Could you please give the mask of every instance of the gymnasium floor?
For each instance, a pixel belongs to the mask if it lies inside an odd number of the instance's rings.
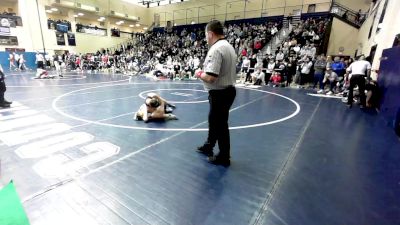
[[[193,151],[206,139],[208,106],[207,95],[199,81],[153,81],[146,78],[132,78],[120,75],[68,73],[64,79],[46,80],[33,80],[33,73],[8,74],[6,98],[15,102],[11,109],[0,109],[0,151],[1,165],[0,184],[4,185],[13,179],[31,223],[39,225],[102,224],[180,224],[184,225],[249,224],[294,224],[298,225],[345,224],[400,224],[400,141],[379,115],[355,107],[349,109],[337,99],[312,96],[305,90],[266,87],[258,88],[237,87],[237,97],[230,113],[232,165],[228,168],[208,164],[204,156]],[[146,123],[132,120],[133,113],[142,103],[147,92],[156,92],[178,106],[174,113],[180,118],[176,121]]]

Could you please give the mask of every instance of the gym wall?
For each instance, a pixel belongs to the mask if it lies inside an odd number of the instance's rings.
[[[336,55],[339,53],[339,49],[342,47],[344,48],[343,55],[347,55],[354,56],[357,46],[358,29],[334,17],[332,23],[332,28],[329,40],[327,55]]]
[[[374,9],[372,14],[366,21],[360,29],[358,33],[358,43],[357,41],[358,52],[362,53],[367,56],[370,54],[371,48],[372,46],[377,45],[375,56],[372,65],[373,69],[379,69],[380,59],[383,50],[392,47],[395,36],[400,33],[400,22],[399,18],[400,1],[396,0],[381,0],[379,5]],[[380,26],[381,28],[379,32],[377,32],[377,28],[379,23],[380,17],[382,14],[385,1],[388,1],[388,3],[384,19]],[[369,38],[369,33],[372,26],[371,36]],[[375,13],[377,16],[374,18]]]

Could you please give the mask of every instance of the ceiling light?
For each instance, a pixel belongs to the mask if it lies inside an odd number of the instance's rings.
[[[56,8],[51,8],[51,11],[55,11],[55,12],[59,10]]]
[[[98,19],[102,20],[105,20],[105,17],[101,17]]]
[[[129,25],[129,27],[134,27],[134,25]]]
[[[136,24],[136,27],[140,27],[140,24]]]
[[[146,30],[149,28],[145,27],[142,29]]]
[[[75,14],[76,15],[73,15],[75,18],[79,16]]]
[[[83,16],[85,14],[81,13],[78,13],[78,16]]]
[[[54,11],[50,10],[46,10],[47,13],[52,13]]]

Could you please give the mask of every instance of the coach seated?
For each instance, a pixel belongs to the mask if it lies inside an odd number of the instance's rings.
[[[274,71],[270,79],[270,85],[274,86],[272,87],[278,87],[276,86],[280,87],[282,83],[283,79],[282,78],[282,74],[280,72],[276,71]]]
[[[255,72],[254,71],[251,75],[252,79],[254,85],[262,85],[260,84],[265,83],[265,73],[263,72],[261,67],[258,67]]]
[[[321,94],[325,92],[324,88],[326,87],[324,86],[329,84],[329,92],[326,93],[329,95],[331,95],[335,93],[335,89],[338,83],[339,79],[338,75],[329,67],[327,67],[326,70],[325,74],[323,79],[321,88],[317,93]]]

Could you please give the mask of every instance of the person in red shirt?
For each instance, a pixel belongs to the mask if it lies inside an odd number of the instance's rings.
[[[274,87],[277,86],[279,86],[282,80],[281,74],[278,72],[274,72],[270,79],[271,82]]]
[[[245,48],[244,47],[241,53],[243,57],[247,56],[247,49]]]

